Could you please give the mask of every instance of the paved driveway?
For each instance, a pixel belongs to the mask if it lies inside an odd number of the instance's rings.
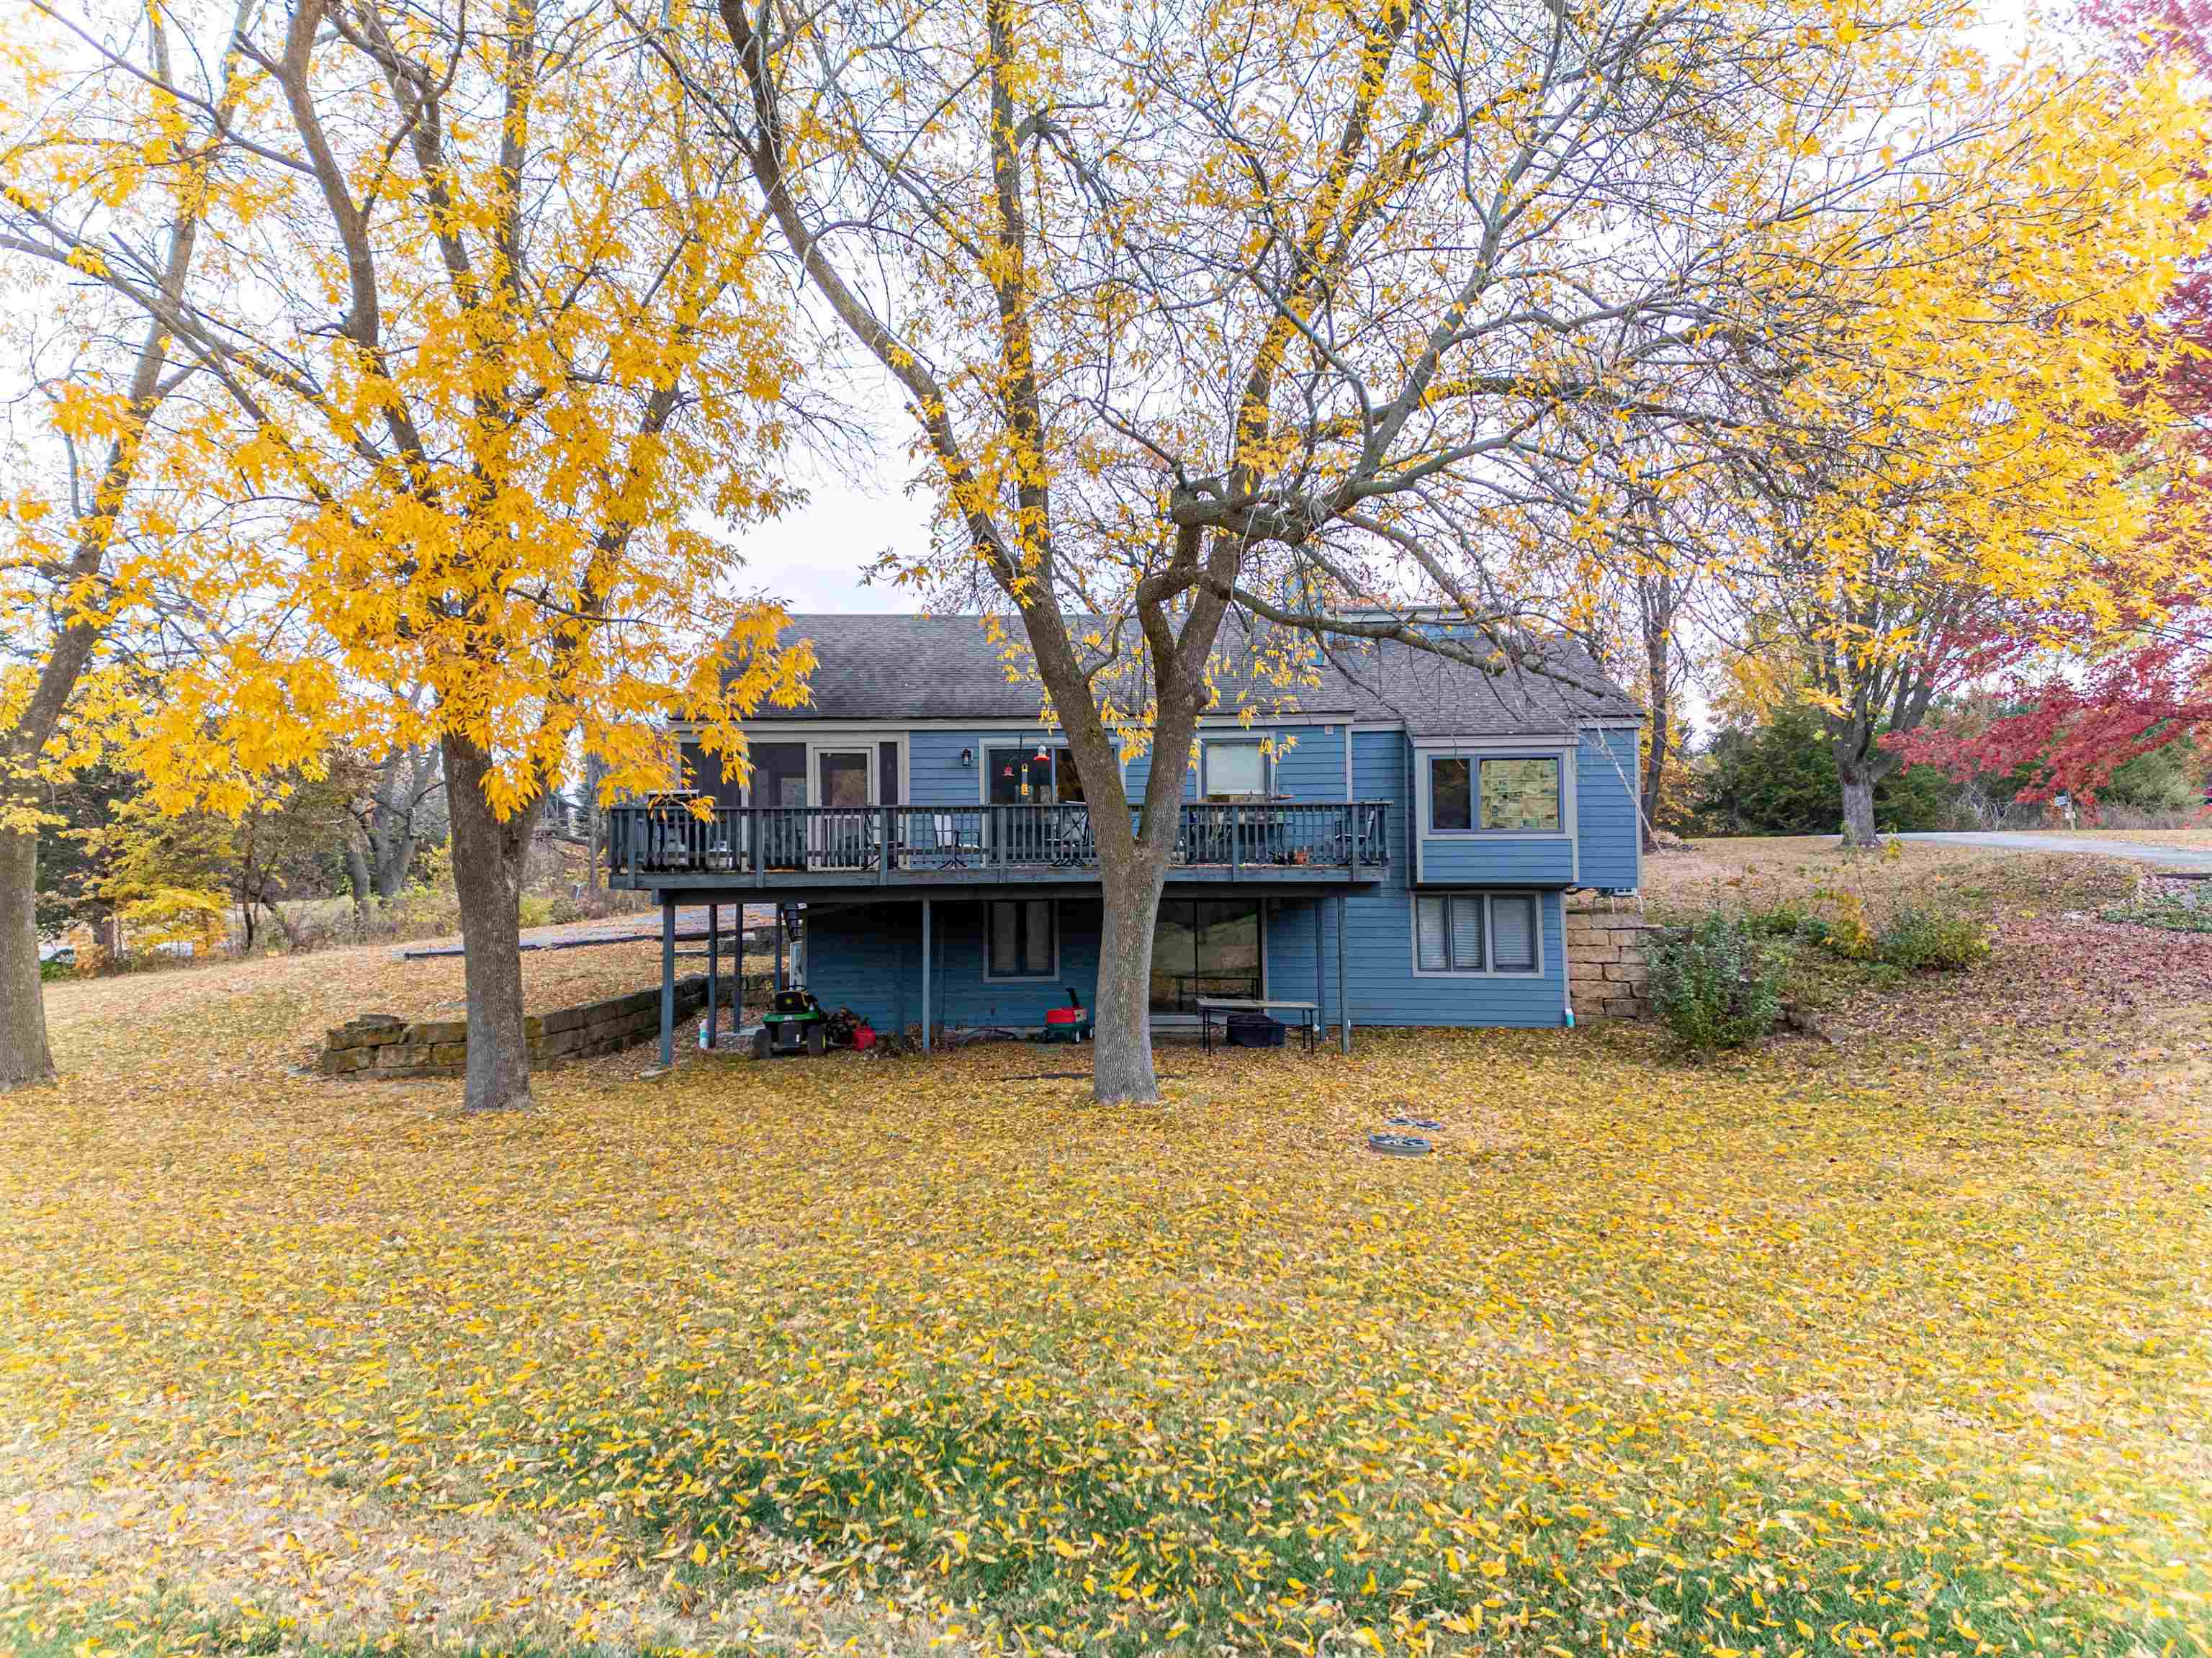
[[[2015,850],[2023,852],[2098,854],[2185,870],[2212,870],[2212,850],[2186,848],[2099,836],[2080,835],[2058,832],[1995,831],[1946,833],[1918,832],[1901,834],[1895,838],[1911,841]]]

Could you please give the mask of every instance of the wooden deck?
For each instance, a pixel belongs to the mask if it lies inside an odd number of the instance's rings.
[[[687,799],[668,799],[612,810],[609,824],[610,885],[676,896],[693,893],[855,896],[863,890],[972,893],[992,888],[1085,888],[1097,881],[1099,859],[1088,806],[1075,804],[936,807],[901,805],[850,808],[720,808],[700,811]],[[1184,804],[1167,879],[1175,885],[1256,884],[1312,891],[1372,884],[1384,878],[1391,859],[1388,802]]]

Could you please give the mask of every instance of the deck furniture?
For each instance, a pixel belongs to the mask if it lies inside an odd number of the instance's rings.
[[[1198,999],[1203,1052],[1211,1054],[1214,1023],[1218,1018],[1225,1029],[1227,1016],[1237,1012],[1282,1011],[1296,1017],[1284,1023],[1295,1023],[1301,1030],[1304,1052],[1312,1054],[1320,1034],[1319,1005],[1316,1002],[1270,998],[1243,999]]]

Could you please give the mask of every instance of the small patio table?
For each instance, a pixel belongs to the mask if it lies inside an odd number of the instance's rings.
[[[1301,1031],[1304,1052],[1312,1054],[1320,1034],[1320,1010],[1318,1003],[1275,999],[1218,999],[1200,998],[1196,1005],[1200,1014],[1203,1051],[1210,1054],[1214,1020],[1218,1016],[1225,1029],[1228,1015],[1242,1011],[1265,1011],[1279,1010],[1292,1014]]]

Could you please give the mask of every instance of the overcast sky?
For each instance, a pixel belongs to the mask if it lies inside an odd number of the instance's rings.
[[[855,450],[838,457],[835,472],[819,463],[801,465],[799,481],[810,497],[807,506],[741,535],[737,544],[747,562],[745,586],[757,587],[795,612],[878,612],[918,609],[912,590],[861,586],[860,574],[887,549],[911,556],[927,548],[930,501],[904,487],[913,470],[902,423],[907,417],[885,379],[845,395],[862,398],[878,440],[872,454]]]
[[[929,501],[905,488],[914,471],[906,415],[884,376],[848,389],[846,395],[862,404],[877,433],[874,454],[840,455],[836,475],[817,470],[803,480],[811,498],[808,507],[746,533],[739,542],[750,583],[799,612],[859,612],[917,610],[912,591],[860,585],[860,574],[888,548],[911,554],[926,547]],[[2035,26],[2035,15],[2057,9],[2047,0],[1983,0],[1984,25],[1973,33],[1984,50],[1999,59],[2018,49]]]

